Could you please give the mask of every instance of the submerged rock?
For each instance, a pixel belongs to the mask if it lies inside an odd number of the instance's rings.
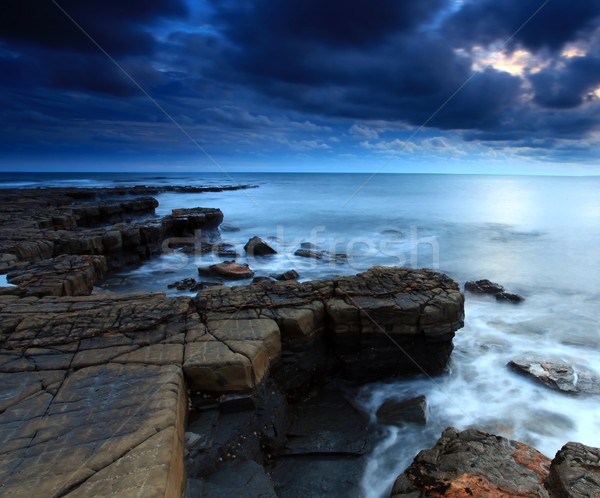
[[[400,400],[392,399],[387,399],[376,412],[378,422],[385,425],[403,426],[407,423],[414,423],[424,425],[427,423],[427,402],[425,396],[418,396],[414,398]]]
[[[273,278],[277,280],[282,281],[295,280],[299,278],[299,275],[297,271],[293,269],[287,271],[280,274],[276,274],[272,275]]]
[[[250,256],[263,256],[275,254],[278,252],[270,246],[258,236],[255,236],[249,240],[244,247],[244,249],[248,254]]]
[[[497,301],[506,302],[516,304],[523,302],[525,299],[524,297],[515,293],[501,292],[497,294],[496,293],[495,297]]]
[[[390,495],[395,498],[406,498],[419,496],[464,498],[481,497],[535,497],[546,498],[550,496],[544,485],[544,481],[548,474],[551,460],[533,448],[518,442],[472,429],[460,432],[452,428],[445,430],[433,448],[421,451],[415,458],[410,466],[397,479]]]
[[[235,280],[239,280],[252,278],[254,276],[254,272],[249,268],[248,264],[240,264],[234,261],[224,261],[224,262],[206,267],[199,267],[198,271],[200,275],[221,277],[226,279]]]
[[[600,378],[593,373],[584,369],[578,368],[576,369],[567,363],[557,360],[551,360],[539,358],[532,356],[526,356],[510,360],[508,366],[515,371],[532,378],[552,389],[567,393],[575,393],[600,394]]]
[[[465,284],[465,290],[477,294],[488,294],[495,295],[502,292],[505,290],[503,286],[492,282],[486,279],[475,281],[467,281]]]

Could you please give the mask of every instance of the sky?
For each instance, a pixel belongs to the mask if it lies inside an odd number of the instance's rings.
[[[4,0],[0,24],[0,171],[294,171],[573,174],[600,174],[600,0],[132,0]]]

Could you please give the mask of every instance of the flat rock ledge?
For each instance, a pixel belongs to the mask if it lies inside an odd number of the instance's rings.
[[[453,428],[447,428],[433,447],[420,452],[409,467],[398,477],[391,491],[392,498],[441,497],[463,498],[472,497],[492,497],[567,498],[600,496],[600,450],[577,443],[567,443],[556,455],[552,461],[533,448],[522,443],[473,429],[460,432]]]
[[[0,495],[29,498],[33,489],[38,496],[59,497],[119,496],[126,497],[183,496],[186,478],[184,462],[184,433],[189,401],[188,391],[209,397],[253,395],[268,383],[275,389],[290,390],[310,381],[324,363],[353,379],[368,380],[377,374],[433,372],[443,369],[452,348],[452,337],[463,321],[463,297],[454,281],[434,271],[376,267],[358,276],[312,282],[270,282],[240,287],[213,287],[199,293],[195,299],[187,297],[167,298],[161,293],[38,296],[34,291],[39,281],[23,284],[22,292],[0,295]],[[47,268],[62,268],[60,261],[43,263]]]

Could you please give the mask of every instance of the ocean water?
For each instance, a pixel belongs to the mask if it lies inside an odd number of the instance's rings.
[[[442,430],[450,425],[460,429],[475,427],[529,443],[551,458],[565,442],[576,441],[600,447],[600,396],[569,396],[550,390],[510,371],[505,365],[513,358],[528,352],[600,373],[600,177],[552,177],[449,175],[408,175],[300,174],[234,174],[233,181],[259,185],[256,189],[204,194],[160,194],[159,215],[181,207],[220,207],[227,223],[240,229],[236,232],[222,231],[222,241],[233,244],[241,255],[246,241],[255,234],[270,242],[279,254],[247,261],[259,276],[295,268],[305,280],[359,272],[376,264],[427,267],[443,271],[463,285],[466,280],[487,278],[527,297],[521,305],[500,304],[491,298],[466,295],[466,326],[457,333],[448,373],[436,377],[371,384],[361,389],[357,402],[375,419],[375,413],[386,398],[404,398],[422,394],[428,398],[428,426],[379,427],[379,443],[375,446],[363,477],[363,494],[371,498],[386,496],[394,480],[420,449],[432,446]],[[185,255],[175,250],[107,282],[113,292],[139,289],[167,291],[167,283],[189,277],[197,277],[197,267],[223,260],[213,255]],[[231,177],[218,174],[186,175],[84,175],[0,177],[0,186],[150,184],[216,185],[233,183]],[[322,249],[348,255],[344,262],[315,261],[293,255],[301,242],[311,242]]]

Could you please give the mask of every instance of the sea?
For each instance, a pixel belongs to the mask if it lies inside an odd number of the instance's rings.
[[[463,286],[466,280],[488,279],[527,299],[519,305],[498,302],[490,297],[467,294],[465,327],[457,332],[449,368],[444,375],[369,384],[360,389],[354,402],[369,414],[378,434],[362,479],[363,495],[370,498],[388,496],[395,476],[405,469],[419,450],[433,445],[445,427],[477,428],[530,444],[551,458],[569,440],[600,447],[600,395],[569,395],[557,392],[511,371],[506,364],[512,359],[529,353],[548,360],[559,360],[600,375],[600,177],[386,174],[218,173],[115,174],[67,173],[0,174],[0,188],[61,186],[92,187],[134,185],[257,185],[253,189],[195,194],[166,193],[158,195],[157,215],[167,215],[175,208],[214,207],[222,209],[226,231],[222,230],[222,242],[232,244],[240,255],[250,236],[260,236],[277,250],[277,256],[237,260],[248,263],[258,276],[267,276],[295,268],[303,281],[359,273],[374,265],[425,267],[445,272]],[[197,267],[224,260],[215,254],[187,254],[165,247],[165,253],[136,269],[117,275],[102,285],[115,293],[136,290],[166,291],[169,295],[182,294],[168,284],[186,278],[198,278]],[[406,425],[402,427],[376,426],[375,412],[387,398],[403,399],[425,394],[428,406],[428,423],[424,426]],[[343,258],[306,259],[293,254],[304,241],[315,245],[319,250],[347,255]]]

